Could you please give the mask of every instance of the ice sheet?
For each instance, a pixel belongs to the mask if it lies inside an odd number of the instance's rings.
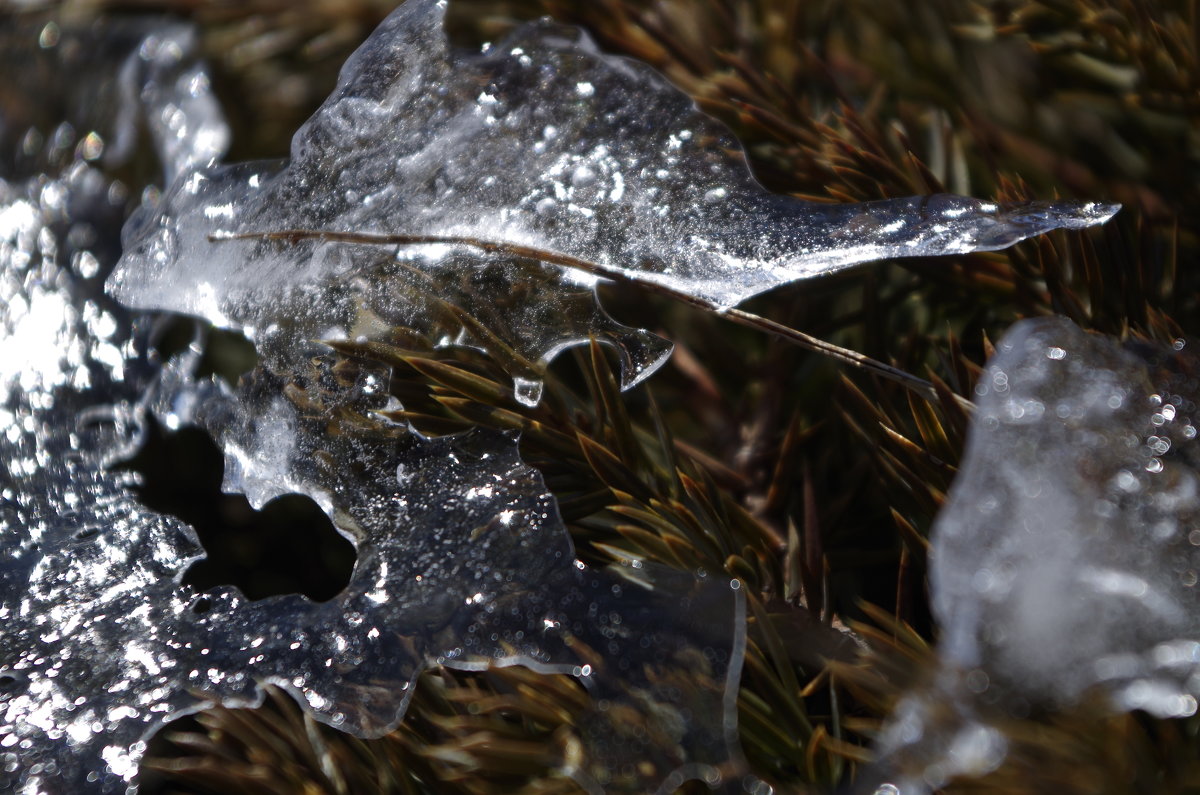
[[[1081,202],[1034,202],[1004,205],[944,194],[851,205],[812,204],[768,193],[752,178],[740,145],[722,125],[698,111],[691,100],[646,65],[600,53],[585,34],[544,20],[528,24],[479,54],[451,51],[442,30],[444,1],[411,0],[391,15],[345,64],[335,92],[293,138],[290,161],[270,167],[236,166],[196,172],[128,231],[126,254],[109,284],[115,296],[131,306],[196,314],[228,326],[263,329],[278,320],[278,293],[306,289],[316,294],[378,268],[393,255],[406,262],[414,255],[391,246],[359,246],[310,240],[213,242],[209,236],[296,230],[459,237],[528,246],[585,260],[607,272],[661,285],[721,309],[782,284],[870,260],[996,249],[1053,228],[1088,226],[1109,218],[1116,206]],[[512,322],[504,342],[539,368],[569,341],[580,342],[595,330],[593,315],[543,309],[556,332],[548,342],[544,327]],[[633,338],[628,345],[644,352],[627,360],[622,381],[630,386],[659,364],[669,348]],[[421,254],[423,269],[471,276],[471,259],[462,248],[448,261],[437,246]],[[492,296],[465,294],[460,309],[484,312]],[[596,277],[576,270],[560,274],[561,284],[590,284]],[[605,319],[604,341],[621,340],[620,331]],[[402,292],[392,300],[400,313],[413,312]]]
[[[1003,760],[1005,740],[985,716],[1072,704],[1098,688],[1119,711],[1140,709],[1163,718],[1194,715],[1200,693],[1200,445],[1196,440],[1200,389],[1195,354],[1179,340],[1174,348],[1126,343],[1084,332],[1066,319],[1047,318],[1020,322],[1005,335],[976,386],[978,408],[960,471],[932,533],[931,582],[934,613],[941,626],[940,657],[944,669],[931,691],[907,698],[885,735],[884,750],[908,778],[907,791],[919,792],[956,773],[981,774]]]
[[[137,104],[81,103],[51,136],[15,135],[21,150],[0,187],[0,790],[65,793],[124,791],[134,780],[148,738],[169,720],[214,703],[256,704],[264,681],[286,687],[319,719],[360,735],[380,735],[402,719],[418,671],[435,661],[467,668],[512,664],[575,675],[595,697],[564,768],[590,790],[645,792],[700,778],[722,788],[740,787],[744,771],[737,747],[734,704],[744,633],[743,602],[734,582],[640,564],[596,572],[577,562],[553,498],[537,472],[519,461],[515,437],[482,431],[432,440],[372,415],[389,404],[383,367],[340,361],[307,335],[329,316],[297,303],[297,325],[264,331],[264,365],[235,390],[191,376],[200,352],[193,348],[160,366],[150,352],[154,318],[129,313],[102,294],[101,286],[117,255],[116,237],[132,191],[100,166],[139,170],[121,159],[151,147],[134,139],[138,127],[149,129],[168,175],[217,156],[225,130],[189,50],[192,34],[183,28],[133,25],[84,33],[29,31],[40,66],[80,95],[119,94],[138,81]],[[208,428],[225,449],[227,485],[259,504],[277,494],[299,492],[317,499],[357,548],[357,562],[347,590],[319,605],[297,594],[251,602],[231,586],[198,593],[179,579],[203,551],[190,527],[142,507],[135,495],[136,477],[118,464],[137,449],[149,415],[171,428],[193,423]],[[516,295],[538,287],[520,277],[519,263],[501,263],[486,287],[504,284]],[[562,287],[556,294],[572,313],[597,315],[592,294]],[[349,311],[360,322],[387,323],[354,303],[329,296],[320,306]],[[5,95],[37,107],[53,95]],[[114,140],[130,144],[105,161],[103,147]],[[5,106],[6,132],[23,116]]]
[[[748,783],[736,742],[735,699],[745,626],[737,581],[630,564],[595,572],[577,562],[552,497],[537,472],[520,462],[513,437],[481,431],[434,440],[383,419],[388,371],[375,363],[340,359],[317,339],[372,337],[393,323],[415,324],[456,343],[504,350],[521,398],[536,402],[536,374],[559,349],[594,335],[620,348],[628,386],[661,364],[667,345],[604,316],[591,290],[594,274],[542,266],[463,245],[407,247],[273,240],[211,241],[211,234],[303,228],[470,237],[554,249],[724,307],[771,286],[873,257],[993,248],[1052,226],[1097,223],[1113,208],[1089,203],[1000,207],[958,197],[927,197],[848,207],[814,206],[767,194],[752,181],[736,142],[645,66],[601,55],[578,33],[541,21],[477,56],[449,53],[441,31],[443,4],[414,0],[397,11],[348,63],[336,94],[297,135],[288,164],[213,165],[228,136],[182,28],[141,28],[111,39],[102,26],[92,33],[107,54],[74,61],[60,31],[41,30],[35,51],[53,77],[24,102],[42,113],[59,86],[72,92],[57,128],[5,110],[0,139],[19,147],[0,191],[0,381],[3,385],[0,502],[0,786],[61,792],[120,790],[134,778],[146,739],[169,719],[210,703],[255,703],[260,682],[280,683],[321,720],[365,736],[396,726],[423,665],[519,664],[575,675],[593,692],[594,709],[580,724],[580,750],[563,765],[591,791],[668,791],[690,777],[730,790]],[[178,580],[201,551],[190,528],[141,507],[117,461],[137,448],[146,417],[206,428],[226,454],[226,486],[258,504],[293,491],[316,499],[359,554],[350,586],[327,603],[286,595],[250,603],[232,587],[199,594]],[[235,389],[193,379],[194,349],[159,367],[149,353],[150,318],[125,311],[98,291],[116,255],[115,229],[132,192],[106,172],[140,151],[139,128],[149,129],[171,188],[125,228],[126,252],[109,285],[130,308],[182,311],[244,332],[256,341],[261,365]]]

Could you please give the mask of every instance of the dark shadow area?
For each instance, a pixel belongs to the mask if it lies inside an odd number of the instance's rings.
[[[253,343],[236,331],[207,327],[203,335],[203,352],[194,374],[197,381],[216,375],[232,386],[236,386],[241,376],[249,372],[256,366],[258,359]],[[163,362],[182,352],[196,340],[198,324],[208,325],[202,321],[185,316],[177,316],[163,322],[153,345]]]
[[[333,598],[348,584],[356,557],[353,545],[336,531],[326,514],[310,499],[297,493],[273,499],[257,512],[242,495],[222,494],[223,455],[207,433],[193,427],[171,433],[153,422],[142,450],[124,466],[139,473],[144,481],[138,496],[146,506],[158,512],[172,515],[193,526],[208,556],[189,567],[183,581],[202,591],[220,585],[237,586],[251,601],[275,595],[299,593],[319,602]],[[194,612],[203,613],[209,601],[202,597],[195,601]]]

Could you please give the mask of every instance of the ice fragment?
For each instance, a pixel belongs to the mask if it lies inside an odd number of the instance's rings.
[[[134,774],[146,729],[180,706],[195,703],[177,691],[140,690],[132,684],[144,675],[147,684],[175,676],[170,623],[180,604],[175,579],[200,551],[191,532],[178,522],[142,509],[132,491],[134,475],[109,466],[136,446],[139,433],[135,407],[156,376],[147,355],[148,321],[131,317],[102,293],[102,280],[118,257],[118,232],[128,211],[129,190],[101,167],[127,166],[138,150],[134,136],[148,106],[177,102],[193,115],[194,127],[224,127],[214,101],[202,93],[178,97],[170,63],[139,67],[140,91],[122,97],[117,71],[148,37],[173,45],[181,63],[189,59],[190,34],[180,26],[98,22],[88,31],[32,30],[20,23],[4,30],[0,58],[21,63],[22,83],[0,100],[0,430],[0,747],[11,749],[0,772],[0,789],[26,792],[110,790]],[[221,154],[219,140],[210,138],[210,146],[174,166],[205,164]],[[53,117],[64,106],[71,122]]]
[[[116,236],[129,195],[84,148],[73,158],[79,129],[119,144],[139,122],[129,114],[97,118],[83,105],[47,139],[48,153],[24,146],[0,176],[0,545],[0,748],[15,749],[0,772],[0,789],[61,793],[122,791],[133,781],[149,737],[169,720],[215,702],[231,706],[258,702],[265,681],[287,688],[319,719],[360,735],[378,735],[400,722],[420,669],[433,662],[469,668],[514,664],[579,676],[595,696],[595,707],[579,728],[578,749],[563,764],[587,789],[642,792],[696,778],[737,787],[744,766],[737,751],[734,698],[745,636],[742,594],[728,583],[638,564],[597,572],[577,562],[555,504],[537,472],[519,461],[514,437],[482,431],[432,440],[373,414],[387,405],[385,367],[341,360],[311,336],[398,321],[333,295],[287,295],[296,321],[263,328],[263,365],[233,391],[220,381],[195,381],[196,347],[159,367],[150,352],[151,319],[127,313],[100,292],[100,281],[117,257]],[[198,593],[180,580],[202,552],[191,529],[138,503],[135,475],[113,465],[137,448],[148,414],[171,426],[201,424],[223,444],[228,485],[257,503],[294,490],[317,499],[359,550],[352,582],[337,598],[318,604],[295,594],[250,602],[234,587]],[[208,160],[224,130],[194,81],[171,80],[139,91],[147,116],[170,122],[153,134],[168,173]],[[170,73],[198,74],[187,50],[190,37],[174,28],[135,25],[114,40],[95,30],[109,54],[89,63],[94,93],[109,91],[132,74],[153,83],[162,52]],[[524,279],[521,263],[502,262],[478,276],[513,291],[540,289]],[[594,297],[574,286],[558,292],[571,311],[595,312]],[[60,74],[71,65],[45,48],[57,84],[90,91]],[[395,259],[395,284],[382,289],[399,290],[410,269]],[[202,184],[188,170],[179,180],[187,191]],[[86,36],[71,52],[88,52]]]
[[[113,294],[129,306],[197,314],[224,326],[264,328],[280,314],[282,303],[264,297],[297,294],[322,295],[386,266],[396,247],[357,246],[311,240],[213,242],[209,236],[301,230],[457,237],[522,245],[585,260],[610,273],[664,286],[715,308],[729,307],[776,286],[870,260],[997,249],[1053,228],[1086,226],[1105,221],[1117,208],[1092,202],[1032,202],[1004,205],[945,194],[850,205],[814,204],[768,193],[752,178],[740,146],[725,127],[698,111],[693,102],[645,64],[602,54],[585,34],[544,20],[520,27],[504,42],[478,53],[451,52],[442,30],[444,1],[411,0],[393,13],[347,62],[333,94],[294,137],[289,162],[274,166],[229,166],[199,171],[177,183],[160,207],[150,209],[127,233],[127,252],[110,283]],[[563,347],[594,336],[625,348],[623,384],[629,387],[663,361],[668,346],[612,324],[598,309],[570,311],[554,298],[555,285],[590,284],[596,277],[553,270],[534,325],[518,309],[501,339],[537,371]],[[476,268],[511,268],[459,248],[449,257],[430,247],[415,262],[427,274],[460,274],[468,281]],[[468,315],[487,310],[496,293],[444,289],[437,296]],[[408,288],[391,296],[394,311],[412,316],[423,299]],[[530,381],[530,367],[521,363],[513,376]],[[402,250],[395,257],[411,263],[414,255]]]
[[[883,751],[909,793],[935,788],[952,776],[984,774],[1002,760],[1006,741],[992,721],[1010,710],[1071,705],[1090,693],[1101,692],[1117,711],[1140,709],[1164,718],[1195,714],[1200,685],[1200,593],[1196,590],[1200,551],[1195,543],[1200,522],[1200,451],[1190,430],[1200,402],[1195,356],[1181,346],[1162,348],[1087,334],[1066,319],[1046,318],[1019,322],[1005,335],[979,381],[976,414],[960,471],[932,533],[931,578],[933,610],[941,626],[940,671],[932,687],[903,700],[882,738]]]

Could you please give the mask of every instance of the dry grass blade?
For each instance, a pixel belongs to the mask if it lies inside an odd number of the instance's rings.
[[[484,252],[506,255],[574,269],[616,281],[635,284],[640,288],[714,313],[739,324],[762,331],[802,347],[869,371],[900,384],[931,400],[938,398],[931,384],[909,373],[854,351],[822,340],[774,321],[737,308],[723,308],[657,282],[638,278],[623,270],[609,267],[567,255],[523,245],[461,236],[411,235],[394,235],[296,229],[211,235],[212,242],[251,239],[275,240],[289,242],[304,240],[380,245],[411,245],[436,244],[469,246]],[[969,410],[970,404],[965,400],[963,406]]]

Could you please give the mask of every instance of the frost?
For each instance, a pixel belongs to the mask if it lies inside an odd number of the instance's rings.
[[[906,792],[936,788],[953,774],[983,774],[1003,760],[1006,741],[991,723],[997,713],[1069,705],[1098,690],[1120,711],[1139,709],[1163,718],[1194,715],[1200,693],[1200,451],[1194,434],[1200,395],[1195,355],[1181,345],[1169,349],[1129,344],[1085,333],[1064,318],[1021,321],[1005,336],[977,385],[978,407],[961,469],[933,531],[931,582],[934,612],[941,625],[940,655],[943,669],[931,691],[906,698],[883,737],[884,752],[907,779]]]
[[[508,261],[445,245],[413,249],[304,239],[211,241],[209,237],[293,230],[474,239],[544,250],[590,263],[592,272],[554,270],[542,289],[549,300],[557,289],[576,294],[602,273],[655,284],[721,309],[779,285],[873,259],[997,249],[1050,229],[1098,224],[1116,211],[1113,205],[1065,202],[1001,205],[947,194],[850,205],[812,204],[768,193],[752,178],[739,144],[723,126],[698,111],[692,101],[644,64],[601,54],[583,33],[544,21],[530,23],[481,54],[451,52],[442,31],[444,1],[411,0],[391,15],[345,65],[335,92],[295,136],[287,164],[229,166],[195,172],[128,230],[126,254],[109,284],[115,296],[131,306],[196,314],[222,325],[263,330],[291,310],[290,296],[302,302],[415,265],[421,275],[359,300],[368,312],[420,317],[426,280],[445,288],[458,278],[467,283],[437,297],[467,315],[483,311],[512,283]],[[559,349],[593,335],[624,349],[623,385],[632,385],[662,363],[669,347],[619,327],[593,308],[581,312],[553,299],[512,312],[501,342],[521,356],[512,375],[528,383]],[[499,272],[495,290],[473,291],[475,267]],[[328,326],[350,335],[345,311],[331,310]]]

